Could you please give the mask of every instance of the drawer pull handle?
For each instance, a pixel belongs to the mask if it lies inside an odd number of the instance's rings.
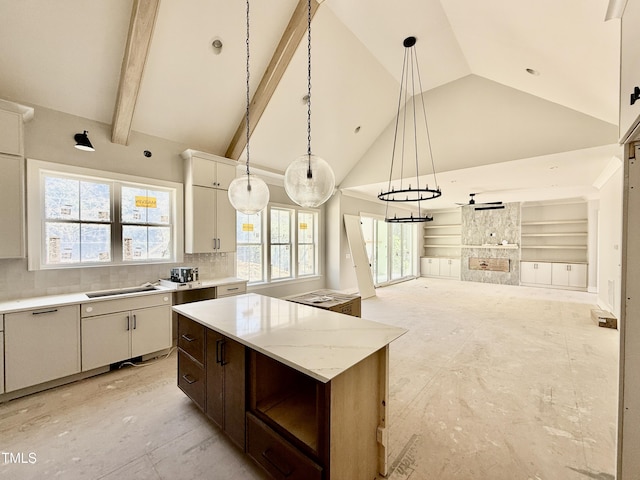
[[[293,469],[281,458],[276,454],[268,447],[266,450],[262,452],[262,456],[274,467],[285,477],[289,477],[293,473]]]
[[[188,384],[192,384],[196,382],[198,380],[190,376],[189,374],[185,374],[181,376]]]
[[[236,287],[232,288],[227,288],[227,291],[232,291],[239,290],[239,287]]]
[[[137,318],[135,314],[133,316],[133,328],[134,330],[137,329]]]
[[[36,315],[45,314],[54,313],[58,311],[58,309],[52,309],[48,310],[40,311],[36,312],[32,312],[32,315]]]
[[[187,334],[184,334],[181,336],[185,341],[190,342],[191,342],[195,341],[195,337],[193,337]]]

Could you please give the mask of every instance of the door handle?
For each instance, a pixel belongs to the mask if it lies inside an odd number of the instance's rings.
[[[193,337],[187,334],[183,334],[181,337],[188,342],[193,342],[195,339],[195,337]]]
[[[54,313],[58,311],[58,309],[52,309],[48,310],[40,311],[36,312],[32,312],[32,315],[38,315],[45,314]]]
[[[196,382],[198,380],[196,379],[195,379],[188,374],[183,374],[182,377],[188,384],[192,384]]]
[[[135,314],[133,316],[133,329],[135,330],[137,327],[137,318]]]
[[[222,352],[221,343],[222,343],[222,339],[217,339],[216,342],[216,363],[218,364],[222,364],[221,356]]]
[[[125,330],[129,331],[130,329],[130,317],[128,314],[126,318],[127,320],[127,329]]]

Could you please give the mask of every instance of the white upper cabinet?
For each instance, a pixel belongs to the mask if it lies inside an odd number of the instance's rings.
[[[622,17],[621,30],[621,54],[620,77],[620,119],[619,128],[621,143],[630,140],[631,134],[635,137],[640,133],[636,127],[640,119],[640,28],[640,1],[628,1]]]
[[[235,177],[237,162],[205,153],[192,150],[187,150],[181,154],[185,161],[185,252],[190,254],[197,253],[223,253],[236,252],[236,212],[229,200],[227,190],[230,183]]]
[[[0,108],[0,153],[18,156],[23,156],[24,152],[23,129],[23,116],[19,113],[2,110]]]

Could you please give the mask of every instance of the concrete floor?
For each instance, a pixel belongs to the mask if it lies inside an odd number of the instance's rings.
[[[363,302],[363,317],[406,327],[411,331],[391,345],[390,424],[390,479],[435,480],[560,480],[614,480],[616,435],[618,331],[597,327],[590,318],[595,296],[584,293],[423,278],[377,290],[377,297]],[[130,367],[0,405],[0,478],[15,479],[225,479],[262,479],[267,478],[207,420],[175,386],[175,355],[143,367]],[[24,463],[14,463],[19,454]]]

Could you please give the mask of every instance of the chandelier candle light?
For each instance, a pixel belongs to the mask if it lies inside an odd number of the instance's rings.
[[[400,86],[400,90],[395,128],[388,187],[387,191],[383,191],[377,196],[380,200],[388,202],[385,217],[385,222],[398,223],[407,223],[432,221],[433,217],[422,211],[421,201],[433,199],[441,196],[442,194],[437,182],[432,149],[429,134],[422,87],[415,47],[417,39],[411,36],[404,39],[403,44],[405,51]],[[426,133],[426,138],[434,179],[435,187],[431,187],[427,184],[421,186],[419,174],[419,154],[417,116],[418,101],[420,101]],[[413,135],[415,172],[414,186],[410,183],[408,178],[404,178],[404,160],[407,138]],[[388,214],[388,207],[390,202],[417,202],[417,216],[412,213],[403,217],[396,214],[391,218]],[[396,152],[400,148],[399,187],[392,185]],[[411,119],[406,120],[410,113],[412,114],[413,132],[409,131],[411,127]],[[402,116],[401,112],[403,103],[405,107]],[[419,89],[416,95],[416,85]],[[410,92],[412,97],[408,98]]]
[[[308,25],[307,33],[308,53],[307,58],[308,62],[307,79],[308,93],[306,97],[307,105],[307,153],[294,160],[285,171],[284,184],[287,195],[297,204],[304,207],[318,207],[328,200],[334,192],[335,182],[335,176],[329,164],[322,158],[312,154],[311,147],[311,0],[308,0]]]
[[[254,214],[263,210],[268,204],[270,195],[268,187],[262,179],[251,174],[249,169],[250,155],[250,89],[249,85],[250,75],[249,62],[250,58],[249,11],[249,0],[247,0],[246,5],[246,172],[232,181],[229,186],[228,193],[229,200],[234,208],[244,214]]]

